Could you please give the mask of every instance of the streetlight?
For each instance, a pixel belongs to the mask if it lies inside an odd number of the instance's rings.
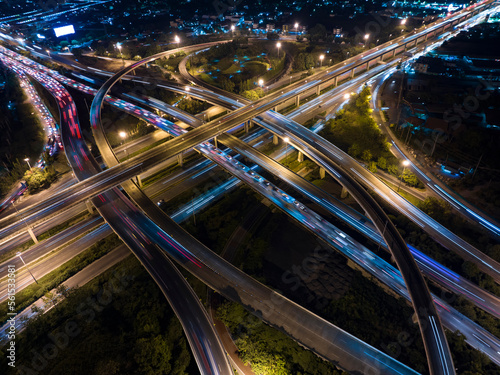
[[[50,50],[47,49],[46,52],[50,58]]]
[[[178,35],[175,35],[174,39],[176,44],[177,44],[177,48],[179,48],[180,39]]]
[[[298,28],[299,24],[296,22],[294,25],[295,30],[298,35]]]
[[[122,131],[121,132],[120,130],[119,135],[122,140],[122,145],[127,135],[126,132]]]
[[[407,20],[406,18],[401,20],[401,25],[405,25]]]
[[[28,165],[30,170],[32,169],[31,164],[30,166],[29,158],[25,158],[24,161],[26,161]]]
[[[258,83],[261,88],[263,88],[264,81],[262,78],[258,80]]]
[[[349,95],[348,93],[344,95],[344,99],[347,100],[350,98],[350,93]]]
[[[366,42],[368,41],[370,34],[365,34],[364,37],[365,41],[364,45],[366,46]]]
[[[399,192],[400,188],[403,178],[406,167],[408,167],[410,165],[410,161],[408,160],[404,160],[402,163],[403,167],[403,171],[401,177],[398,187],[397,192]]]
[[[323,54],[319,56],[320,64],[320,68],[322,66],[322,62],[325,56]]]
[[[120,43],[117,43],[116,46],[118,49],[120,53],[120,56],[122,60],[123,65],[124,65],[124,61],[122,51],[122,47]]]
[[[276,47],[277,45],[278,53],[278,57],[279,59],[279,55],[281,44],[280,42],[277,42]]]
[[[235,27],[235,25],[231,25],[231,32],[234,33]]]
[[[21,255],[21,252],[17,252],[16,254],[18,255],[22,262],[26,267],[28,271],[36,283],[38,284],[38,282],[27,265],[26,264]]]

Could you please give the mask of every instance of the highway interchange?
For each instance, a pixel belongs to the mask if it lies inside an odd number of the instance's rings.
[[[321,140],[309,134],[305,136],[302,134],[301,129],[293,128],[295,124],[288,120],[280,117],[280,115],[273,112],[268,112],[261,116],[263,119],[268,121],[268,129],[274,130],[274,132],[282,135],[286,135],[292,138],[291,144],[305,153],[308,151],[307,147],[311,147],[319,144],[325,149],[322,149],[322,153],[327,155],[330,154],[332,160],[339,159],[338,150],[335,150],[332,154],[331,144],[330,146],[321,144],[316,142],[321,142]],[[186,136],[191,143],[183,142],[179,142],[182,144],[179,146],[177,146],[177,142],[169,141],[171,144],[176,146],[177,150],[181,149],[189,148],[189,146],[181,145],[184,143],[196,145],[198,143],[203,143],[199,140],[204,139],[205,137],[209,137],[205,139],[213,138],[213,133],[220,134],[224,131],[239,124],[244,121],[249,117],[253,117],[257,114],[259,114],[263,111],[273,107],[277,103],[272,101],[272,97],[269,101],[268,106],[261,106],[252,111],[248,113],[244,113],[242,117],[231,114],[226,117],[230,120],[232,120],[230,125],[226,125],[227,129],[224,125],[218,125],[217,131],[210,133],[209,131],[207,135],[205,135],[202,130],[203,126],[198,129],[200,134],[196,137],[189,133],[195,133],[191,130]],[[169,130],[175,135],[179,135],[181,133],[174,134],[174,133],[179,131],[179,129],[174,127],[170,124],[167,124],[170,126]],[[81,159],[75,159],[75,167],[83,171],[81,164],[76,161]],[[115,185],[120,182],[124,181],[125,177],[123,175],[121,179],[117,179],[113,182]],[[288,125],[286,129],[279,127],[283,124],[279,121],[282,121]],[[137,174],[138,169],[134,169],[132,173],[127,175],[128,177],[132,177],[133,173]],[[235,103],[233,99],[233,106],[240,106],[244,103],[237,102]],[[312,87],[312,85],[318,83],[315,81],[308,83],[311,85],[306,85],[306,87]],[[72,130],[75,135],[77,135],[77,129],[74,127],[72,127]],[[366,181],[367,177],[360,176],[361,180]],[[305,221],[310,223],[314,220],[310,216],[310,219]],[[29,219],[28,215],[23,214],[26,220],[30,220]],[[328,171],[328,162],[324,163]],[[86,197],[91,197],[93,193],[89,193]],[[376,185],[373,181],[369,181],[368,184],[374,184]],[[130,161],[139,159],[137,157],[130,160]],[[308,137],[311,137],[313,141],[309,141]],[[70,112],[68,112],[68,118],[71,119],[70,117]],[[223,139],[226,136],[222,134],[221,138]],[[295,94],[292,86],[292,93],[294,93],[289,95]],[[176,155],[175,150],[171,155]],[[354,173],[361,173],[355,171],[352,166]],[[196,91],[192,89],[190,92],[192,93]],[[130,163],[131,168],[134,163]],[[94,194],[96,194],[97,190],[94,190]],[[114,168],[111,168],[107,171],[110,171]],[[255,179],[256,178],[252,177],[249,179]],[[219,100],[223,100],[219,96]],[[226,103],[229,100],[225,99]],[[333,169],[331,174],[334,174]],[[76,151],[75,153],[73,156],[76,156]],[[109,186],[113,185],[107,185],[109,190]],[[269,125],[269,122],[271,122],[271,125]],[[270,127],[274,125],[274,128]],[[282,98],[281,100],[286,100]],[[181,139],[184,141],[184,138]],[[124,105],[122,102],[122,106]],[[300,205],[299,210],[300,212]],[[177,88],[182,89],[183,88]],[[141,114],[144,115],[144,113]],[[148,162],[151,163],[151,161]],[[394,197],[391,198],[394,199]]]

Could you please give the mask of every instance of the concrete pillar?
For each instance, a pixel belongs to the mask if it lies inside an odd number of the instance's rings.
[[[392,57],[395,57],[396,53],[396,47],[393,51]]]
[[[338,83],[338,77],[337,75],[334,79],[334,87],[336,87]]]
[[[303,162],[304,160],[304,154],[302,152],[298,151],[298,155],[297,160],[299,162]]]
[[[253,126],[253,122],[251,119],[247,121],[248,125],[248,127],[250,130]]]
[[[346,198],[349,194],[348,190],[343,186],[342,185],[341,197],[340,195],[341,199],[342,199]]]
[[[249,131],[249,122],[251,121],[246,121],[244,124],[244,129],[245,133],[248,133]]]
[[[326,172],[324,168],[320,167],[319,171],[320,175],[320,178],[323,179],[325,178],[326,174]]]
[[[296,107],[299,107],[300,105],[300,95],[297,95],[295,98],[295,103]]]
[[[90,200],[89,198],[85,203],[86,203],[86,207],[89,213],[94,213],[94,207],[91,201]]]
[[[182,153],[181,153],[177,155],[178,163],[180,167],[183,167],[183,157]]]
[[[276,112],[278,112],[278,106],[276,106],[272,109]]]
[[[370,70],[369,69],[369,65],[370,61],[369,60],[366,64],[366,71]]]
[[[321,88],[320,90],[320,85],[317,85],[316,88],[316,95],[320,96],[318,95],[320,95]]]
[[[218,141],[217,137],[214,137],[214,144],[217,149],[218,147]],[[247,131],[246,124],[245,122],[245,131]]]
[[[35,244],[39,243],[38,242],[38,241],[31,228],[28,227],[28,232],[30,235]]]
[[[279,139],[277,135],[273,135],[273,143],[274,145],[278,145],[279,143]]]
[[[354,67],[351,71],[350,77],[353,78],[354,76],[354,69],[355,71]]]
[[[142,184],[142,179],[139,174],[136,178],[137,182],[137,184],[141,189],[143,185]]]

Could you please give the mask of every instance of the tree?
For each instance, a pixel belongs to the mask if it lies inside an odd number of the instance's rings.
[[[370,162],[373,156],[372,155],[371,151],[369,149],[365,149],[362,154],[361,159],[366,162]]]
[[[361,151],[361,150],[358,144],[355,143],[351,145],[348,150],[348,154],[354,158],[356,158],[360,155]]]
[[[274,41],[279,39],[279,35],[277,33],[273,32],[268,32],[267,35],[267,39],[270,40]]]
[[[325,26],[321,24],[317,24],[312,28],[310,29],[307,35],[307,37],[311,42],[315,42],[321,39],[325,39],[327,34],[327,32]]]
[[[147,375],[164,374],[168,374],[171,370],[171,366],[169,362],[171,358],[171,350],[166,341],[161,335],[158,335],[153,338],[142,338],[137,340],[134,351],[135,353],[134,359],[138,365],[140,373]]]
[[[380,156],[377,161],[377,163],[378,167],[384,170],[387,168],[387,161],[385,157],[381,156]]]
[[[259,99],[259,95],[257,94],[255,90],[249,90],[242,92],[242,96],[243,96],[250,100],[254,101]]]
[[[230,92],[234,92],[235,85],[232,81],[225,77],[222,77],[221,80],[221,88],[226,91]]]

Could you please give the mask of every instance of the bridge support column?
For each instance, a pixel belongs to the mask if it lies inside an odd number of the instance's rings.
[[[395,57],[396,53],[396,48],[395,48],[392,53],[392,57]]]
[[[218,147],[218,141],[217,137],[214,137],[214,145],[217,149]],[[245,124],[245,132],[246,130],[246,122]]]
[[[320,85],[317,85],[316,88],[316,95],[319,96],[320,94],[321,88],[320,90]]]
[[[320,167],[319,171],[320,175],[320,178],[323,179],[325,178],[326,174],[326,172],[324,168]]]
[[[334,78],[334,87],[336,87],[338,83],[338,76]]]
[[[177,155],[177,160],[180,167],[183,167],[183,157],[182,153],[181,153]]]
[[[91,199],[87,199],[85,202],[86,203],[86,207],[89,213],[94,213],[94,207],[91,201],[89,200]]]
[[[295,106],[298,107],[300,106],[300,95],[297,95],[295,98]]]
[[[304,161],[304,154],[302,152],[298,151],[298,154],[297,161],[301,163],[302,162]]]
[[[248,133],[249,131],[249,125],[250,121],[246,121],[244,124],[244,129],[245,133]]]
[[[350,78],[353,78],[354,76],[354,67],[351,71]]]
[[[39,243],[38,242],[38,241],[32,229],[28,227],[28,232],[30,235],[35,244]]]
[[[273,136],[273,143],[274,145],[278,145],[279,144],[279,140],[278,136],[274,135]]]
[[[349,194],[347,189],[343,186],[342,187],[341,196],[340,194],[341,199],[345,199]]]
[[[366,64],[366,71],[370,70],[369,69],[369,62],[370,62],[369,60]]]
[[[142,179],[139,174],[136,178],[137,182],[137,184],[141,189],[143,185],[142,184]]]

